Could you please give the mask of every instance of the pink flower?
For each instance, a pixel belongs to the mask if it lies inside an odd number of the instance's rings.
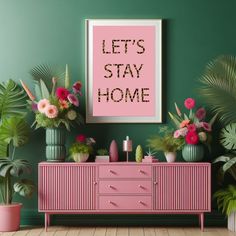
[[[187,127],[185,127],[180,129],[179,128],[180,134],[181,136],[185,137],[188,131]]]
[[[77,136],[76,137],[76,141],[79,142],[85,142],[86,140],[86,136],[82,134],[81,134]]]
[[[67,98],[72,105],[73,103],[73,105],[78,107],[79,105],[79,101],[77,97],[73,94],[69,94],[67,97]]]
[[[212,128],[211,130],[211,125],[209,123],[205,122],[200,122],[202,127],[206,130],[206,131],[211,132]]]
[[[186,127],[190,122],[190,120],[183,120],[180,125],[180,128]]]
[[[195,100],[192,98],[187,98],[184,102],[185,107],[190,110],[190,109],[194,108],[195,104]]]
[[[48,105],[45,110],[45,115],[49,118],[51,119],[56,118],[58,114],[58,110],[56,106],[54,105]]]
[[[205,118],[206,114],[206,110],[203,108],[199,108],[196,112],[195,116],[199,119],[197,120],[203,120]]]
[[[185,140],[187,144],[191,144],[194,145],[198,143],[199,139],[199,138],[196,132],[188,132],[185,138]]]
[[[78,81],[74,83],[72,87],[73,91],[76,95],[78,92],[81,96],[81,92],[82,84],[80,81]]]
[[[196,127],[195,124],[189,124],[187,127],[188,131],[191,132],[195,132],[196,131]]]
[[[66,100],[68,95],[69,95],[69,91],[63,87],[58,87],[56,90],[56,95],[59,99],[64,100]]]
[[[173,136],[175,137],[173,138],[179,138],[180,136],[180,132],[181,131],[177,130],[175,131]]]
[[[47,108],[48,105],[49,107],[50,103],[47,99],[42,99],[38,102],[37,107],[38,111],[41,113],[45,113],[45,109]]]

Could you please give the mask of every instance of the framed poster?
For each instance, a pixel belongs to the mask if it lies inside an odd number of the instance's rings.
[[[86,20],[86,71],[87,75],[86,92],[86,123],[158,123],[162,122],[162,41],[162,27],[161,20],[157,19],[124,20],[102,20],[104,19],[90,20]]]

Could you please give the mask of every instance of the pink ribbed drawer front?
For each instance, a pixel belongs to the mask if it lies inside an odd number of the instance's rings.
[[[126,194],[130,193],[137,194],[149,194],[152,192],[151,187],[151,181],[140,180],[138,181],[129,180],[121,181],[123,180],[108,181],[104,181],[104,180],[99,182],[99,193],[102,194]]]
[[[99,199],[99,209],[102,210],[150,210],[151,208],[151,196],[100,196]]]
[[[106,165],[108,166],[99,166],[99,178],[151,178],[151,166],[138,165],[134,165],[128,166],[126,165],[112,166]]]

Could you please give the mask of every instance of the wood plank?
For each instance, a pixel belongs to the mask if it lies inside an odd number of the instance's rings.
[[[218,228],[216,229],[218,234],[226,236],[235,236],[236,234],[236,232],[229,231],[227,228]]]
[[[61,227],[59,226],[52,226],[48,227],[47,232],[46,233],[44,229],[40,234],[40,236],[52,236],[57,232],[55,231],[60,230]]]
[[[126,227],[118,227],[117,230],[117,236],[129,236],[129,229]]]
[[[94,236],[105,236],[106,234],[106,227],[96,227],[95,230]]]
[[[106,231],[106,236],[116,236],[117,229],[115,228],[117,227],[108,227]]]
[[[131,227],[133,228],[129,228],[129,236],[143,236],[144,234],[144,232],[143,227]]]
[[[80,227],[69,227],[69,229],[67,235],[68,236],[78,236],[80,232]]]
[[[168,233],[168,232],[167,228],[157,227],[159,228],[154,228],[155,230],[156,235],[159,236],[169,236]]]
[[[35,227],[31,228],[27,234],[27,236],[39,236],[44,230],[44,228],[40,227]]]
[[[156,236],[155,229],[156,228],[150,227],[144,227],[144,235],[147,236]]]
[[[10,236],[14,235],[15,232],[3,232],[1,236]]]
[[[61,228],[57,229],[54,235],[55,236],[66,236],[69,230],[69,227],[59,227]]]
[[[186,236],[184,231],[183,228],[179,228],[173,227],[175,228],[168,228],[168,235],[171,236]]]
[[[95,231],[95,228],[93,227],[81,227],[81,229],[79,235],[80,236],[93,236]]]

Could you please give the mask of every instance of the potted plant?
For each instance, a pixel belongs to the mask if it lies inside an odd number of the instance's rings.
[[[79,134],[76,138],[76,142],[71,145],[69,149],[70,157],[76,162],[86,162],[89,156],[89,155],[93,153],[93,144],[95,144],[95,140],[92,138],[86,138],[86,136],[82,134]]]
[[[104,161],[105,162],[109,162],[109,158],[110,158],[108,150],[105,148],[101,148],[103,149],[98,149],[97,152],[96,159],[95,157],[95,162],[100,162]]]
[[[26,160],[15,158],[16,154],[15,153],[16,148],[25,145],[29,138],[29,128],[25,120],[24,116],[26,104],[25,103],[25,93],[14,81],[10,80],[6,83],[0,83],[0,116],[1,120],[0,129],[0,202],[1,200],[0,209],[0,214],[1,218],[0,223],[0,232],[15,231],[19,229],[20,221],[20,211],[22,204],[13,202],[13,198],[16,193],[24,197],[29,197],[32,195],[34,188],[33,181],[25,179],[20,179],[20,176],[24,173],[29,173],[31,169],[29,162]]]
[[[217,200],[217,204],[219,209],[222,209],[222,213],[227,215],[228,219],[228,229],[235,232],[236,230],[235,218],[236,216],[236,186],[230,185],[225,189],[219,189],[218,191],[214,193],[213,197]]]
[[[81,94],[82,83],[79,81],[70,86],[68,67],[67,65],[64,79],[63,77],[48,66],[42,65],[32,69],[31,73],[35,81],[35,95],[31,92],[25,83],[22,80],[21,83],[27,94],[30,100],[28,102],[32,111],[35,113],[35,120],[33,124],[37,130],[37,128],[42,127],[46,129],[46,155],[47,161],[64,161],[66,156],[65,141],[65,127],[69,132],[72,125],[82,123],[83,119],[79,112],[79,97]]]
[[[177,128],[174,133],[174,138],[182,140],[184,143],[182,151],[182,155],[185,161],[189,161],[192,162],[197,161],[201,161],[204,156],[204,148],[202,144],[206,144],[209,148],[211,137],[212,126],[216,116],[215,116],[208,122],[204,121],[206,115],[206,111],[202,106],[194,112],[193,110],[195,107],[196,101],[192,98],[187,98],[184,102],[185,108],[189,109],[189,114],[182,113],[175,102],[175,106],[177,114],[173,114],[169,111],[169,115],[172,120]]]
[[[155,136],[150,137],[147,141],[149,147],[156,151],[163,151],[167,160],[167,162],[174,162],[176,158],[176,151],[181,149],[181,148],[183,144],[183,140],[174,138],[172,130],[167,127],[169,126],[165,126],[161,128],[160,127],[159,133],[160,131],[160,136],[155,135]]]

